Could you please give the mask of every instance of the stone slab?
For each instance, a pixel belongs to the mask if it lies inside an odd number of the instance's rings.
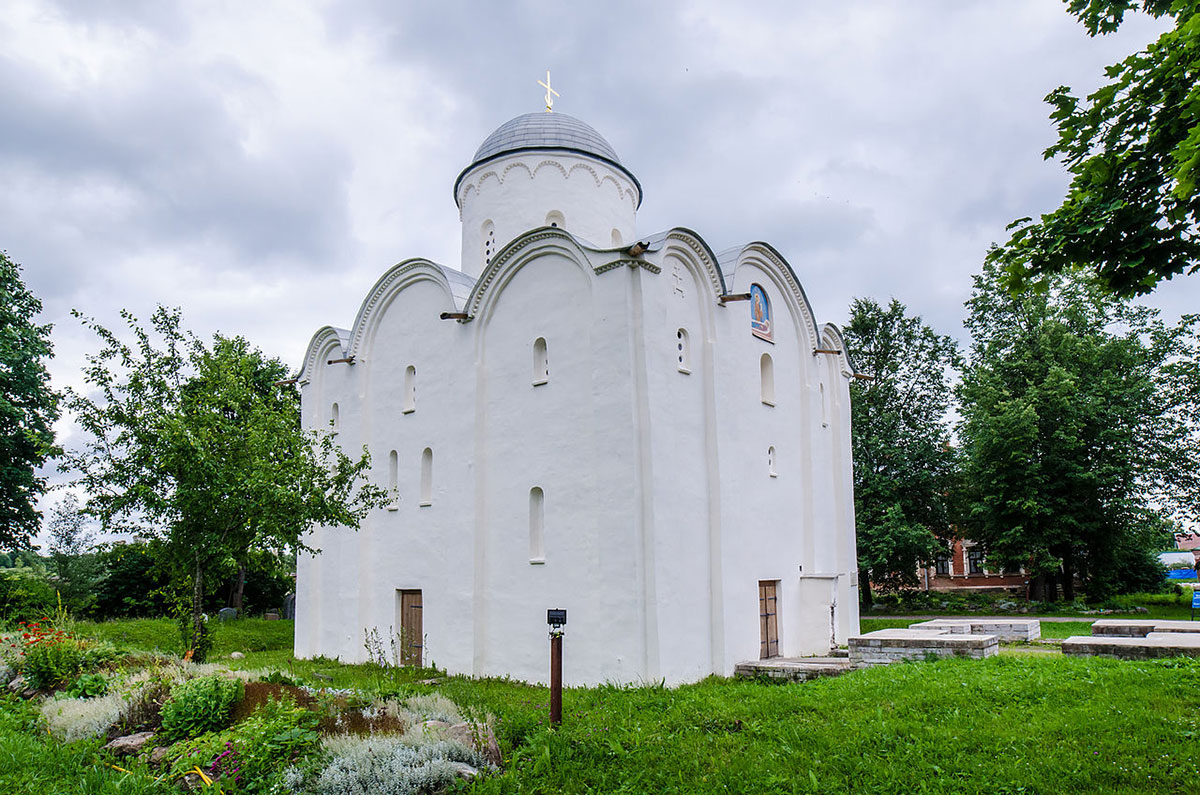
[[[1092,624],[1091,631],[1093,636],[1144,637],[1151,633],[1200,633],[1200,621],[1173,620],[1099,619]]]
[[[1003,641],[1030,641],[1041,639],[1040,621],[1036,619],[936,619],[910,625],[910,629],[929,629],[944,628],[951,634],[986,635],[995,635]]]
[[[735,676],[751,679],[764,676],[774,679],[784,679],[792,681],[807,681],[821,677],[836,676],[861,667],[854,664],[846,657],[783,658],[778,657],[764,660],[747,661],[739,663],[735,666]]]
[[[979,635],[955,634],[943,627],[910,629],[885,629],[849,638],[850,661],[867,665],[887,663],[903,660],[922,660],[932,656],[942,657],[963,656],[980,659],[998,654],[1000,641],[996,635]]]
[[[1115,636],[1074,636],[1064,640],[1062,646],[1063,654],[1082,656],[1102,656],[1123,659],[1144,659],[1181,656],[1200,657],[1200,634],[1173,632],[1152,632],[1143,637]]]

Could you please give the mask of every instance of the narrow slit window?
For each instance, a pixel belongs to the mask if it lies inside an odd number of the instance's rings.
[[[388,510],[394,511],[398,509],[399,505],[398,480],[398,454],[396,450],[392,450],[389,454],[388,487],[390,501],[388,505]]]
[[[545,384],[548,382],[549,371],[548,364],[547,344],[545,338],[539,337],[534,341],[533,350],[533,386]]]
[[[822,427],[829,427],[829,410],[828,399],[824,384],[822,382],[819,386],[819,392],[821,404]]]
[[[420,506],[425,507],[432,505],[432,486],[433,454],[431,448],[425,448],[422,453],[421,459]]]
[[[777,477],[776,462],[776,450],[774,446],[770,446],[768,449],[767,462],[768,460],[768,476],[773,478]]]
[[[623,237],[619,229],[613,228],[611,231],[611,240],[613,248],[621,247],[623,244]]]
[[[690,355],[689,334],[685,329],[681,328],[677,330],[677,339],[676,343],[678,368],[679,371],[686,374],[691,372],[690,367]]]
[[[334,402],[331,406],[330,421],[331,431],[336,434],[340,429],[340,415],[338,403]]]
[[[485,264],[490,264],[491,259],[494,254],[496,249],[495,242],[495,229],[494,224],[490,219],[483,224],[483,241],[485,260]]]
[[[773,361],[770,354],[765,353],[761,355],[760,364],[761,394],[761,402],[766,405],[775,406],[775,385],[774,378]]]
[[[407,414],[415,411],[416,389],[416,371],[415,366],[409,365],[406,369],[404,379],[404,394],[402,413]]]
[[[540,487],[534,487],[530,490],[529,501],[529,559],[531,564],[541,564],[545,563],[544,540],[544,493]]]

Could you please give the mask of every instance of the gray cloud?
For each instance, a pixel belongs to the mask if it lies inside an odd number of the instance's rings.
[[[201,332],[239,333],[296,364],[311,333],[323,323],[348,324],[370,284],[393,262],[419,254],[456,266],[460,230],[449,186],[485,135],[511,117],[541,107],[537,81],[548,67],[562,96],[555,109],[579,117],[606,136],[646,188],[638,225],[644,234],[679,225],[695,229],[717,250],[754,239],[768,240],[794,265],[821,320],[842,321],[851,297],[900,298],[939,330],[961,336],[962,305],[990,242],[1003,240],[1008,221],[1055,207],[1067,183],[1061,167],[1040,157],[1055,136],[1042,97],[1060,83],[1086,90],[1100,82],[1104,67],[1151,40],[1162,24],[1135,18],[1116,36],[1091,39],[1060,5],[1043,0],[804,3],[782,0],[747,5],[708,1],[603,4],[338,2],[314,9],[286,2],[187,4],[16,0],[0,21],[0,178],[0,246],[21,263],[57,327],[56,383],[76,382],[82,354],[95,344],[65,317],[72,305],[110,322],[123,305],[146,317],[156,302],[183,306],[188,323]],[[1150,301],[1171,315],[1200,305],[1200,278],[1166,282]]]

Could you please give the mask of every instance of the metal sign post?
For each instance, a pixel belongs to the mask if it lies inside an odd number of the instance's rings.
[[[566,609],[548,609],[547,614],[547,621],[550,627],[551,658],[550,663],[550,725],[559,725],[562,721],[562,640],[565,633]]]

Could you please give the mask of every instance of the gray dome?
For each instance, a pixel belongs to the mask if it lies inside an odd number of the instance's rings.
[[[608,163],[627,175],[637,187],[639,205],[641,200],[641,186],[637,179],[620,161],[613,147],[591,126],[575,118],[561,113],[535,112],[516,117],[500,126],[485,139],[476,152],[471,162],[459,175],[455,182],[454,191],[457,200],[458,187],[466,173],[478,165],[510,153],[531,150],[557,149],[588,155]]]
[[[619,165],[620,161],[614,149],[595,129],[578,119],[559,113],[538,112],[521,115],[500,126],[484,141],[474,155],[472,165],[503,153],[533,148],[563,148],[587,153]]]

